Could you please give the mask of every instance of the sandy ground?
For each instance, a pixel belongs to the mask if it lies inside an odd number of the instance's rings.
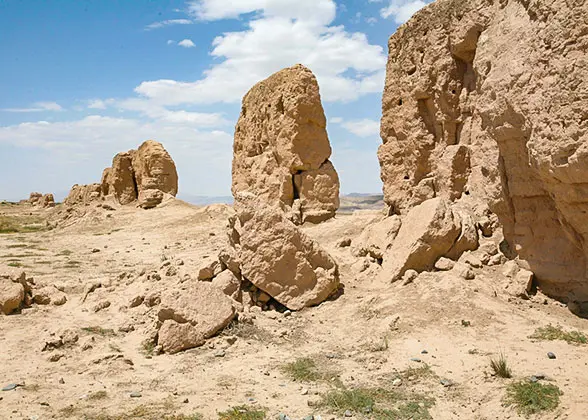
[[[529,339],[537,327],[553,324],[588,333],[588,321],[576,317],[559,303],[540,295],[526,301],[507,296],[500,267],[477,268],[475,280],[467,281],[448,273],[423,273],[410,285],[381,283],[377,265],[360,274],[353,266],[357,261],[350,249],[336,247],[341,238],[356,238],[365,226],[379,216],[377,211],[356,212],[304,230],[323,245],[339,263],[345,293],[330,302],[286,316],[278,312],[254,310],[254,326],[238,324],[201,347],[174,355],[153,355],[143,343],[152,328],[152,309],[144,305],[129,309],[131,299],[155,289],[179,287],[182,281],[194,281],[197,270],[207,260],[214,259],[223,246],[230,207],[222,205],[198,208],[176,200],[149,212],[126,207],[111,211],[93,209],[67,226],[44,232],[0,235],[0,265],[19,263],[38,285],[54,284],[67,293],[68,301],[64,306],[34,305],[17,315],[0,316],[0,386],[13,383],[25,385],[8,392],[0,392],[0,419],[166,418],[191,418],[218,419],[217,413],[234,406],[266,408],[266,418],[275,419],[282,412],[297,420],[313,414],[326,420],[344,417],[311,405],[333,386],[357,387],[390,386],[394,378],[403,378],[398,391],[417,393],[435,401],[430,411],[433,419],[522,419],[513,408],[503,403],[507,383],[542,372],[564,392],[556,411],[534,417],[544,419],[588,419],[588,346]],[[302,357],[312,358],[320,368],[332,374],[329,380],[296,382],[285,374],[281,367]],[[491,375],[490,358],[505,353],[515,378],[501,379]],[[67,330],[79,340],[60,349],[42,351],[46,342]],[[57,210],[35,210],[29,206],[0,206],[1,214],[32,213],[47,217]],[[84,297],[87,285],[95,282],[103,285]],[[95,313],[96,305],[108,301],[110,306]],[[444,387],[439,379],[449,379],[454,386]],[[367,414],[354,414],[354,418],[378,418]],[[159,272],[162,280],[154,280],[149,273]],[[553,361],[547,357],[549,350],[558,356]],[[225,357],[217,357],[222,348]]]

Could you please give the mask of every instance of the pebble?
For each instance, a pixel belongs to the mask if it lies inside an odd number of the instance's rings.
[[[15,390],[19,385],[20,384],[16,384],[12,383],[14,384],[9,384],[2,388],[2,391],[8,391]]]
[[[423,350],[422,349],[421,354],[428,354],[428,352],[425,348],[425,350]]]
[[[308,395],[309,392],[308,389],[304,388],[306,389],[302,389],[301,394],[302,395]]]
[[[138,398],[142,397],[142,394],[139,392],[132,392],[130,395],[131,398]]]
[[[183,400],[183,403],[189,403],[189,399],[187,398]]]
[[[353,415],[351,411],[350,410],[346,410],[344,414],[345,417],[352,417]]]
[[[315,420],[315,416],[314,415],[311,415],[304,417],[303,420]]]
[[[453,381],[452,381],[448,379],[441,379],[440,382],[440,384],[447,388],[448,387],[450,387],[454,385]]]
[[[279,420],[290,420],[290,417],[285,414],[281,413],[280,413],[278,417]]]
[[[65,384],[65,382],[63,378],[60,378],[59,380],[59,384]]]
[[[419,363],[423,361],[419,358],[411,358],[410,360],[414,362],[415,362]]]
[[[556,359],[556,355],[552,352],[548,352],[547,355],[549,359]]]
[[[283,315],[285,316],[283,317],[289,317],[293,314],[292,313],[290,310],[286,310]]]
[[[224,357],[226,354],[227,353],[223,350],[219,350],[214,353],[215,358],[216,357]]]
[[[402,380],[399,378],[397,378],[393,380],[392,385],[395,386],[400,386],[402,384]]]

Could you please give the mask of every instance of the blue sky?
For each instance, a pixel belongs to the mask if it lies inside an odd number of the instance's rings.
[[[233,131],[240,108],[240,99],[252,85],[280,69],[299,63],[307,65],[317,76],[327,117],[334,163],[340,175],[342,193],[382,191],[376,152],[380,142],[378,131],[388,38],[397,27],[430,0],[203,0],[188,1],[56,0],[0,0],[0,180],[0,199],[17,200],[26,197],[30,191],[53,192],[61,198],[73,184],[98,182],[102,171],[116,153],[137,147],[142,141],[152,138],[163,143],[175,160],[180,178],[180,195],[229,196]]]

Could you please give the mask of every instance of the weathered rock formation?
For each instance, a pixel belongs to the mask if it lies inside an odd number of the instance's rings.
[[[161,297],[161,303],[158,314],[158,319],[161,324],[158,335],[158,344],[162,346],[163,350],[168,353],[175,353],[204,344],[205,340],[211,337],[228,325],[235,315],[235,310],[229,298],[220,290],[209,284],[201,282],[192,282],[182,290],[174,289],[164,292]]]
[[[34,206],[38,206],[44,208],[55,207],[55,202],[53,194],[43,194],[36,192],[31,192],[29,199],[24,201]]]
[[[7,315],[11,314],[19,310],[24,306],[27,306],[31,304],[33,298],[31,294],[32,290],[31,284],[31,280],[26,278],[25,271],[2,267],[0,273],[0,313]]]
[[[381,132],[383,143],[379,151],[385,198],[393,213],[402,214],[428,199],[439,197],[455,201],[465,194],[476,200],[485,201],[500,220],[509,247],[531,270],[543,291],[555,297],[572,301],[588,300],[588,53],[588,3],[583,0],[499,0],[438,0],[418,13],[390,38]]]
[[[240,262],[239,275],[272,298],[289,309],[296,310],[321,303],[339,288],[339,276],[338,265],[329,254],[285,217],[284,213],[276,207],[268,206],[265,202],[248,193],[241,193],[236,196],[235,208],[237,213],[230,221],[230,240]]]
[[[326,120],[320,98],[318,83],[310,70],[300,64],[276,73],[253,87],[244,97],[240,117],[235,130],[232,176],[232,195],[245,191],[250,192],[272,205],[279,205],[297,225],[306,221],[317,223],[333,217],[339,205],[339,181],[337,173],[329,160],[331,149],[326,129]]]
[[[171,157],[161,144],[152,140],[148,140],[141,145],[138,150],[132,150],[118,154],[113,158],[112,166],[103,171],[100,184],[74,185],[65,201],[65,205],[86,204],[98,199],[112,196],[118,204],[125,205],[138,201],[138,206],[145,208],[153,208],[162,202],[166,195],[175,196],[178,190],[178,177],[175,165]]]

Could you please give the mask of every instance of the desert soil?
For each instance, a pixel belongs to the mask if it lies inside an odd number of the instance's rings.
[[[275,311],[252,310],[254,324],[236,324],[199,348],[172,355],[156,355],[144,343],[152,328],[154,309],[143,304],[130,309],[132,298],[157,290],[180,287],[183,281],[196,281],[197,270],[225,246],[229,206],[195,207],[176,199],[148,212],[129,206],[112,211],[93,209],[67,226],[41,232],[0,234],[0,264],[21,265],[37,285],[53,284],[66,292],[68,300],[63,306],[34,305],[18,314],[0,317],[0,385],[20,384],[14,391],[0,392],[0,419],[134,418],[161,419],[172,415],[216,420],[218,413],[238,405],[264,409],[269,420],[285,412],[292,420],[318,414],[323,419],[340,419],[343,414],[312,406],[326,392],[336,387],[389,387],[396,378],[396,390],[435,400],[430,412],[434,419],[519,419],[515,408],[504,404],[505,387],[512,382],[541,372],[563,391],[559,408],[535,418],[585,419],[588,412],[588,346],[530,339],[535,329],[549,324],[588,333],[588,321],[575,317],[561,304],[539,294],[529,300],[514,299],[504,292],[501,267],[476,268],[476,279],[467,281],[446,272],[422,273],[412,285],[390,284],[379,281],[377,265],[360,274],[350,249],[336,246],[341,239],[357,237],[365,226],[381,216],[377,209],[339,215],[326,223],[301,228],[329,251],[339,264],[344,293],[318,306],[288,315]],[[295,381],[283,371],[283,366],[302,358],[312,358],[329,379]],[[1,215],[30,214],[45,219],[60,209],[39,210],[27,205],[1,205]],[[508,359],[514,379],[493,377],[489,359],[503,353]],[[46,342],[67,330],[79,340],[61,348],[43,351]],[[102,285],[86,295],[89,283]],[[370,414],[353,414],[354,418],[369,418]],[[448,379],[453,386],[442,386],[441,379]],[[548,359],[547,352],[556,353],[556,359]],[[105,301],[109,307],[95,311]],[[160,273],[160,281],[149,274]]]

